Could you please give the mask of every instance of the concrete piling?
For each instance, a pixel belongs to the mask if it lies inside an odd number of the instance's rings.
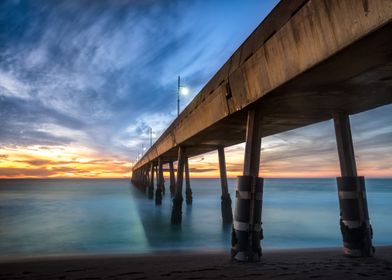
[[[245,150],[243,176],[239,176],[237,181],[236,202],[233,225],[232,240],[232,259],[237,261],[246,262],[254,262],[259,261],[262,254],[260,241],[263,237],[261,223],[262,198],[263,188],[263,179],[258,177],[259,170],[261,141],[261,116],[259,110],[250,109],[248,113],[246,132],[246,143]]]
[[[232,223],[233,221],[232,207],[232,203],[230,195],[228,189],[226,166],[225,158],[224,149],[221,145],[218,149],[219,167],[220,171],[221,187],[221,211],[222,219],[223,223]]]
[[[345,255],[351,257],[368,257],[373,255],[375,251],[372,245],[372,237],[373,233],[369,220],[364,177],[357,176],[357,172],[353,145],[349,118],[348,114],[342,112],[334,114],[334,122],[339,158],[341,173],[342,177],[337,177],[338,194],[340,210],[340,226],[343,239],[344,251]]]
[[[189,164],[188,158],[189,157],[185,156],[185,170],[186,192],[185,190],[186,198],[186,203],[187,205],[191,205],[193,200],[192,196],[192,192],[190,183],[190,179]]]
[[[160,158],[158,158],[157,175],[157,186],[155,194],[155,204],[157,205],[161,205],[162,203],[163,183],[163,166],[162,159]]]
[[[174,169],[174,165],[172,160],[170,160],[169,163],[170,182],[170,188],[169,186],[171,197],[173,198],[175,194],[175,178]]]
[[[150,199],[152,200],[154,196],[154,164],[155,163],[151,162],[150,167],[150,180],[148,188],[148,194],[147,192],[148,199]]]
[[[134,172],[133,172],[131,181],[134,185],[134,186],[143,191],[145,191],[147,177],[146,179],[146,175],[147,176],[145,168],[140,168],[140,169]]]
[[[183,177],[185,161],[185,148],[181,146],[178,149],[178,158],[177,177],[175,193],[173,200],[171,219],[171,223],[174,224],[181,224],[182,220],[182,206],[183,198],[182,193]]]
[[[149,183],[149,173],[148,166],[146,166],[143,170],[143,184],[142,188],[144,193],[145,193],[148,187]]]

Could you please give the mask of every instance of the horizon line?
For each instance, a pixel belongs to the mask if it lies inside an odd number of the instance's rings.
[[[0,180],[93,180],[127,180],[131,181],[131,178],[125,177],[69,177],[17,177],[11,178],[4,177],[0,177]],[[334,179],[338,178],[336,176],[324,177],[273,177],[267,176],[265,177],[261,177],[259,178],[270,179]],[[392,179],[392,176],[382,176],[378,177],[370,176],[362,176],[369,179]],[[220,179],[220,177],[193,177],[195,178],[190,178],[191,180],[196,179]],[[237,179],[238,175],[234,177],[227,177],[227,179]]]

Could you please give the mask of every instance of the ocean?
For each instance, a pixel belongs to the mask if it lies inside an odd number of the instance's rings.
[[[146,195],[132,185],[129,180],[120,179],[116,180],[88,179],[79,180],[67,179],[63,180],[51,179],[44,180],[20,179],[16,180],[0,180],[0,257],[75,254],[120,253],[144,253],[162,251],[187,250],[230,249],[231,227],[223,224],[221,220],[220,199],[221,193],[219,179],[191,179],[193,194],[193,206],[187,206],[184,200],[182,226],[174,226],[170,225],[171,201],[167,181],[165,194],[161,206],[156,206],[154,200],[148,200]],[[340,247],[342,242],[339,227],[339,217],[338,202],[335,178],[327,179],[265,179],[262,216],[264,232],[263,248],[268,249],[323,247]],[[370,217],[374,232],[374,245],[392,245],[392,179],[367,179],[366,183]],[[229,186],[234,208],[235,200],[235,179],[229,179]]]

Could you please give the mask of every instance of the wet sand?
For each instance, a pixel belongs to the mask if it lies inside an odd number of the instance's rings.
[[[340,248],[322,249],[280,250],[264,251],[263,260],[259,263],[246,264],[230,262],[229,253],[221,251],[195,252],[178,252],[137,255],[89,255],[4,259],[0,259],[0,279],[150,279],[283,279],[392,279],[392,246],[376,248],[376,256],[372,258],[348,258],[343,256]]]

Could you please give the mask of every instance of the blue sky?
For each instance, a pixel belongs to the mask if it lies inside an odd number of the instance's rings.
[[[181,75],[183,83],[189,87],[191,93],[182,99],[182,108],[190,101],[279,1],[220,1],[216,0],[162,1],[149,0],[83,1],[4,0],[0,4],[0,175],[5,177],[22,176],[93,176],[97,174],[81,170],[84,163],[87,170],[95,168],[114,168],[113,173],[101,171],[108,176],[115,176],[130,171],[129,163],[135,159],[142,145],[149,146],[148,129],[152,127],[155,137],[159,136],[176,116],[176,96],[177,76]],[[330,169],[338,162],[331,121],[271,137],[264,140],[264,167],[273,172],[288,168],[294,172],[291,161],[301,159],[300,170],[316,168],[320,171],[326,164]],[[392,176],[392,160],[390,144],[392,140],[391,105],[353,117],[353,130],[360,168],[366,173],[371,165],[381,174]],[[241,166],[242,145],[227,149],[233,172]],[[203,161],[203,166],[193,167],[194,172],[217,168],[215,155],[207,155],[195,161]],[[376,160],[381,163],[374,167]]]

